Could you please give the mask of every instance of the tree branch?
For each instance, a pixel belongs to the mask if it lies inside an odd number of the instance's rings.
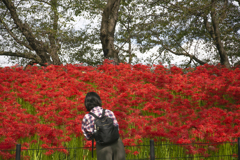
[[[120,47],[116,45],[114,45],[117,49],[125,52],[128,53],[128,50],[123,49],[123,47],[126,43],[126,42]]]
[[[164,2],[166,4],[164,5],[160,4],[160,6],[169,10],[172,11],[182,14],[185,12],[188,14],[198,16],[203,16],[205,15],[203,10],[207,9],[207,8],[211,7],[211,3],[207,4],[203,7],[202,6],[192,7],[194,6],[186,7],[177,5],[167,1],[168,0],[158,0],[155,2],[154,3],[160,2]],[[179,3],[181,3],[180,1]]]
[[[10,52],[0,51],[0,56],[12,56],[24,58],[31,60],[26,66],[30,65],[34,65],[32,64],[37,63],[41,65],[42,66],[46,66],[46,65],[39,56],[28,52],[26,53],[14,52]]]
[[[36,1],[40,2],[50,5],[52,4],[43,0],[37,0]]]
[[[0,21],[4,26],[7,31],[18,44],[23,45],[27,48],[31,50],[33,50],[31,46],[30,46],[24,42],[19,40],[13,33],[10,29],[9,27],[8,29],[8,27],[0,17]]]
[[[212,27],[210,27],[207,16],[206,15],[202,18],[204,19],[204,24],[206,29],[212,38],[215,39],[214,30],[214,28]]]
[[[31,28],[30,27],[27,23],[23,23],[19,18],[17,13],[16,8],[13,3],[12,1],[8,0],[2,0],[5,5],[9,11],[14,22],[19,29],[26,38],[29,43],[29,44],[33,50],[35,50],[37,54],[38,54],[45,63],[49,63],[50,64],[52,63],[49,56],[47,54],[48,47],[41,41],[36,39],[36,38],[33,33]]]
[[[35,55],[31,53],[27,52],[29,53],[12,52],[8,51],[9,52],[1,51],[0,52],[0,57],[2,55],[7,56],[11,56],[20,57],[28,59],[37,60],[35,61],[41,62],[41,58],[37,55]]]
[[[219,27],[219,19],[217,18],[217,14],[215,9],[216,7],[216,2],[217,2],[216,0],[212,0],[212,9],[211,14],[212,24],[214,29],[214,33],[215,37],[214,42],[215,43],[218,50],[219,51],[220,59],[221,64],[227,66],[225,67],[230,68],[230,65],[226,51],[224,48],[221,38],[221,35]]]
[[[204,65],[206,63],[202,61],[193,55],[190,54],[186,52],[186,53],[181,52],[183,53],[181,53],[172,51],[170,48],[163,44],[162,45],[166,50],[171,52],[172,53],[176,55],[183,55],[189,57],[197,62],[201,65]]]
[[[222,21],[226,18],[228,5],[228,0],[224,0],[224,4],[222,10],[221,8],[220,14],[219,21]]]

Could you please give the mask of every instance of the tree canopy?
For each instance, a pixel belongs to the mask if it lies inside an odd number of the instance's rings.
[[[85,63],[89,65],[94,65],[101,64],[104,58],[113,58],[116,62],[137,63],[139,54],[147,55],[151,49],[158,48],[149,59],[145,59],[148,63],[171,62],[172,55],[188,57],[188,61],[183,62],[183,66],[201,65],[206,63],[215,64],[219,62],[229,68],[235,64],[240,63],[240,4],[239,0],[175,0],[124,0],[120,1],[108,0],[103,1],[99,0],[35,0],[31,1],[15,0],[2,0],[0,3],[0,40],[0,55],[16,57],[21,57],[22,64],[30,64],[37,63],[41,65],[52,64],[58,65],[64,63]],[[85,28],[74,28],[76,17],[82,17],[90,21],[92,25],[85,25]],[[107,34],[103,34],[105,30]]]
[[[4,0],[0,2],[0,14],[1,12],[0,20],[1,24],[0,31],[1,40],[0,55],[11,56],[14,60],[17,57],[21,57],[21,64],[31,64],[36,63],[42,65],[42,66],[50,64],[58,65],[64,62],[71,62],[76,60],[84,62],[87,62],[86,53],[92,55],[93,51],[90,46],[95,43],[97,38],[92,34],[87,33],[88,28],[77,30],[73,28],[74,18],[77,11],[84,11],[84,7],[81,6],[78,1],[64,0],[35,0],[31,1],[15,0]],[[67,53],[66,50],[70,50]]]
[[[233,1],[223,0],[219,1],[211,0],[203,0],[199,1],[185,0],[180,1],[176,0],[159,0],[147,2],[143,9],[144,10],[145,6],[149,6],[146,11],[142,16],[143,21],[141,21],[140,29],[145,32],[139,32],[143,35],[138,38],[138,42],[147,47],[159,45],[160,50],[169,52],[176,55],[183,55],[190,58],[190,62],[194,61],[201,65],[207,63],[211,63],[215,58],[222,63],[220,64],[230,67],[229,58],[230,58],[232,64],[236,63],[239,58],[239,36],[240,38],[239,27],[240,21],[239,16],[240,14],[239,5]],[[204,46],[203,50],[208,54],[203,58],[201,58],[197,47],[195,52],[190,53],[189,49],[191,45],[200,43]]]

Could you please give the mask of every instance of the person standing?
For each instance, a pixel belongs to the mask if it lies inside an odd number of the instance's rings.
[[[92,138],[95,138],[95,125],[94,123],[96,118],[94,117],[96,116],[100,118],[102,117],[102,114],[112,119],[113,121],[114,126],[117,127],[117,131],[119,129],[119,125],[117,120],[113,112],[107,109],[104,110],[102,107],[102,104],[100,96],[97,93],[93,92],[88,92],[85,98],[84,104],[86,108],[89,113],[85,115],[82,121],[82,130],[84,135],[87,140],[92,140]],[[125,160],[125,152],[123,143],[120,137],[114,141],[110,143],[105,144],[101,144],[101,143],[97,141],[96,145],[97,159],[100,160]]]

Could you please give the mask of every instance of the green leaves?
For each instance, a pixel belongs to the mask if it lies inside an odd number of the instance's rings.
[[[152,62],[162,61],[163,57],[157,50],[165,50],[164,53],[170,57],[171,54],[187,56],[187,57],[196,56],[201,61],[192,60],[191,63],[205,61],[212,62],[219,62],[221,57],[216,43],[211,14],[214,10],[219,26],[219,36],[224,48],[232,65],[240,59],[239,40],[240,21],[239,16],[240,15],[239,6],[231,1],[216,1],[215,8],[211,0],[184,0],[180,1],[176,0],[122,0],[119,10],[117,26],[115,32],[114,46],[119,50],[119,56],[122,62],[132,63],[137,62],[137,58],[141,53],[146,54],[151,50],[155,49],[152,58]],[[82,62],[95,65],[101,63],[103,58],[101,48],[101,43],[99,39],[101,19],[103,10],[107,4],[106,0],[43,0],[22,1],[12,0],[16,6],[17,14],[22,22],[29,25],[32,33],[36,39],[43,42],[43,48],[49,48],[48,56],[54,43],[61,48],[57,51],[60,58],[66,63],[75,63]],[[14,50],[22,53],[29,52],[36,54],[36,50],[31,50],[27,47],[30,43],[14,22],[4,3],[0,2],[0,35],[3,39],[0,43],[0,51],[7,51]],[[85,19],[92,25],[87,27],[85,21],[77,26],[85,26],[83,30],[82,27],[74,28],[74,24],[78,23],[79,19]],[[199,42],[203,46],[201,50],[197,45]],[[211,56],[205,58],[203,52]],[[2,25],[7,24],[9,31]],[[55,40],[50,42],[49,36]],[[23,63],[30,61],[25,59]],[[15,37],[11,36],[10,30]]]
[[[211,1],[207,0],[197,1],[188,0],[178,1],[171,0],[167,1],[166,0],[162,1],[156,1],[154,2],[144,1],[144,7],[142,7],[142,13],[138,14],[138,18],[139,22],[137,27],[138,31],[142,36],[140,38],[136,36],[137,42],[145,47],[149,48],[149,46],[155,47],[161,44],[162,47],[167,47],[171,53],[178,55],[186,55],[187,56],[196,53],[197,48],[195,48],[195,51],[191,50],[186,54],[186,49],[185,51],[184,46],[187,42],[198,41],[204,42],[203,44],[204,48],[204,52],[210,53],[212,48],[217,46],[216,44],[206,28],[206,24],[204,22],[204,16],[206,17],[210,27],[213,27],[211,20],[210,13],[212,9],[212,5]],[[229,38],[226,42],[227,37],[231,37],[233,38],[240,35],[237,32],[233,33],[228,32],[230,25],[231,21],[235,19],[240,12],[235,10],[237,7],[232,6],[231,2],[225,3],[217,1],[216,4],[217,8],[215,10],[218,17],[220,33],[222,42],[225,50],[232,50],[234,53],[233,49],[227,48],[226,43],[227,41],[230,43],[236,43],[236,41],[232,39],[231,41]],[[219,51],[218,51],[211,55],[217,55]],[[209,44],[213,45],[208,49]],[[219,19],[221,15],[223,19]],[[225,17],[223,16],[225,13]],[[238,44],[239,47],[239,41]]]

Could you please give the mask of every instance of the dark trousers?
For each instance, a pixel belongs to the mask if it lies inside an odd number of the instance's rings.
[[[112,144],[103,146],[103,145],[96,144],[97,158],[97,160],[125,160],[125,152],[123,143],[121,139],[119,137],[118,141],[117,141]]]

